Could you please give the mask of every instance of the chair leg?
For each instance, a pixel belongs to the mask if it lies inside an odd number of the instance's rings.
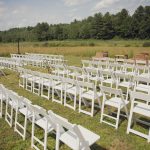
[[[148,138],[148,142],[150,142],[150,126],[149,128],[149,133]]]
[[[58,124],[55,126],[57,126],[56,135],[56,141],[55,150],[59,150],[59,146],[60,140],[59,142],[60,132],[60,128]]]
[[[0,118],[2,118],[3,106],[3,100],[1,98],[1,102],[0,111]]]
[[[119,122],[120,114],[120,108],[119,106],[117,114],[117,118],[115,119],[117,119],[116,124],[116,129],[118,129]]]
[[[101,111],[101,116],[100,121],[102,124],[103,119],[104,107],[104,103],[105,103],[103,99]]]
[[[91,117],[93,117],[94,113],[94,99],[92,99],[91,112]]]
[[[47,150],[47,129],[46,127],[44,138],[44,150]]]
[[[31,148],[33,148],[34,144],[34,135],[35,123],[34,125],[35,120],[35,116],[33,114],[32,123],[32,129],[31,142]]]
[[[132,119],[133,113],[131,109],[128,122],[127,130],[127,134],[129,134],[132,121]]]

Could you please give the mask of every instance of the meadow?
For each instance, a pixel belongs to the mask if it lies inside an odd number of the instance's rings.
[[[78,112],[78,110],[74,111],[57,103],[52,102],[51,100],[47,100],[27,91],[22,88],[18,87],[19,78],[18,73],[9,70],[5,70],[6,77],[0,77],[0,83],[4,84],[6,87],[15,91],[21,95],[26,97],[32,101],[33,103],[41,106],[48,110],[50,109],[56,113],[68,119],[70,122],[80,124],[101,136],[101,139],[94,145],[92,147],[93,150],[149,150],[150,144],[148,144],[146,140],[132,134],[127,135],[126,133],[127,123],[126,119],[122,121],[120,125],[118,130],[116,130],[110,126],[105,124],[100,124],[99,119],[100,121],[100,110],[95,114],[93,118],[84,114]],[[78,41],[58,41],[46,42],[36,43],[38,42],[30,43],[20,43],[20,49],[21,53],[30,52],[37,53],[60,54],[64,55],[66,60],[68,60],[68,64],[71,65],[81,66],[81,59],[88,59],[95,55],[96,52],[104,51],[108,51],[110,57],[114,57],[114,55],[119,54],[128,54],[131,59],[136,53],[142,52],[146,52],[150,53],[150,47],[143,47],[143,43],[150,41],[138,41],[140,40],[130,41],[98,41],[94,40],[86,41]],[[13,131],[15,130],[9,127],[5,121],[3,116],[3,119],[0,119],[0,150],[30,150],[31,138],[31,123],[28,124],[28,129],[27,140],[23,141],[19,135]],[[17,43],[4,43],[0,45],[0,56],[9,56],[9,53],[17,53]],[[49,136],[48,145],[49,149],[54,149],[55,141],[54,137]],[[29,67],[30,69],[37,70],[43,72],[47,72],[47,70],[35,67]],[[69,148],[63,144],[60,149],[63,150],[68,150]],[[40,131],[38,136],[42,136],[42,132]],[[52,45],[57,42],[57,46]],[[89,45],[89,43],[94,43],[94,45]],[[141,128],[137,124],[137,128]]]

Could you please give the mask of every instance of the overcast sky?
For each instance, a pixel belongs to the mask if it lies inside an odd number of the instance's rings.
[[[49,24],[64,23],[68,23],[74,20],[75,18],[79,20],[87,17],[96,13],[96,12],[100,12],[104,13],[106,12],[115,13],[119,11],[123,8],[125,8],[132,14],[139,5],[150,5],[150,0],[0,0],[0,30],[4,30],[15,27],[34,26],[39,22],[48,22]]]

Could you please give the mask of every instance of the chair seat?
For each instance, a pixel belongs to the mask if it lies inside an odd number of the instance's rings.
[[[121,109],[130,102],[129,101],[124,101],[124,102],[121,100],[121,98],[115,97],[109,99],[110,99],[105,101],[105,103],[106,105],[113,106],[113,107],[118,108],[121,106]],[[124,103],[125,102],[125,103]]]
[[[82,74],[76,72],[72,72],[67,75],[72,76],[78,76]]]
[[[15,102],[9,101],[9,103],[8,101],[9,105],[13,107],[13,108],[17,108],[17,103]]]
[[[90,80],[94,81],[98,81],[99,78],[96,76],[92,76],[94,77],[89,77]]]
[[[32,76],[31,74],[23,74],[19,76],[22,78],[28,78]]]
[[[113,84],[115,81],[112,79],[107,79],[102,81],[105,83]]]
[[[150,76],[150,74],[148,73],[143,73],[139,75],[140,77],[149,78]]]
[[[96,95],[95,95],[94,95],[94,91],[90,90],[87,91],[83,93],[82,93],[81,97],[84,98],[91,99],[95,98],[94,99],[98,98],[102,96],[102,93],[101,92],[97,92]],[[97,97],[93,97],[95,96],[96,96]]]
[[[126,72],[127,75],[134,76],[135,74],[135,72]]]
[[[150,86],[142,84],[138,84],[135,89],[141,91],[145,92],[149,92],[150,88]]]
[[[87,75],[83,75],[85,74],[77,76],[77,78],[82,79],[86,79],[87,77]]]
[[[0,99],[4,101],[6,101],[6,97],[1,93],[0,94]]]
[[[35,120],[35,124],[39,126],[40,127],[45,130],[46,128],[46,118],[44,117],[40,119],[36,121]],[[54,130],[54,129],[50,123],[48,123],[48,128],[47,129],[49,133],[50,131]]]
[[[63,70],[65,71],[60,71],[57,73],[63,75],[67,74],[67,71]]]
[[[52,86],[52,82],[48,80],[46,82],[46,80],[40,84],[44,85],[43,86],[51,87]]]
[[[42,84],[42,81],[40,77],[35,77],[33,80],[34,83],[37,83]]]
[[[67,93],[75,95],[79,93],[79,91],[78,91],[76,86],[74,86],[66,90],[66,94]]]
[[[145,116],[150,117],[150,105],[144,104],[141,103],[140,105],[140,103],[138,104],[134,107],[133,112],[140,114]]]
[[[129,82],[124,81],[122,82],[121,82],[117,85],[120,86],[128,88],[132,86],[131,85]]]
[[[58,84],[60,85],[56,85],[54,88],[54,89],[59,90],[64,90],[65,86],[64,88],[63,84]],[[68,87],[66,88],[69,88],[73,86],[70,84],[65,85]]]
[[[19,112],[25,116],[26,116],[27,113],[27,117],[28,117],[32,116],[32,112],[30,111],[25,107],[20,109],[19,108]]]
[[[67,145],[72,149],[76,149],[77,143],[77,136],[72,131],[68,131],[64,133],[60,136],[60,140]],[[100,136],[94,133],[83,127],[79,125],[78,126],[78,127],[82,135],[85,140],[89,145],[89,146],[93,145],[96,141],[100,139]],[[81,150],[84,148],[82,147],[81,147],[82,149]]]

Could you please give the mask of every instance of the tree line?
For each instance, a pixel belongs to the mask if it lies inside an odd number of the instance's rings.
[[[150,39],[150,6],[139,6],[131,16],[128,11],[125,9],[123,9],[119,12],[115,14],[111,14],[108,12],[103,15],[102,13],[97,13],[93,16],[89,16],[89,17],[80,21],[75,19],[74,21],[69,24],[49,24],[44,22],[42,23],[38,23],[35,27],[31,27],[13,28],[6,31],[0,31],[0,42],[13,42],[17,40],[18,38],[22,41],[42,41],[55,40],[76,39],[104,39],[104,40],[116,38],[129,39]]]

